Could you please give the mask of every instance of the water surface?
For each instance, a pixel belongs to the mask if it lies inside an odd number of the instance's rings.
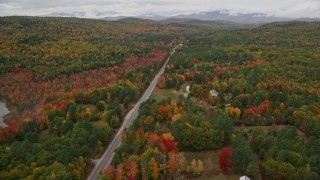
[[[5,115],[10,113],[10,112],[6,106],[6,104],[4,102],[0,101],[0,126],[5,127],[7,126],[7,124],[3,122],[3,116],[5,116]]]

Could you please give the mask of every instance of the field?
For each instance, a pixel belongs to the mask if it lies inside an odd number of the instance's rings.
[[[158,100],[156,101],[161,101],[169,98],[170,99],[174,99],[178,97],[178,96],[182,93],[172,89],[163,89],[155,88],[155,89],[152,94],[150,98],[153,99]]]
[[[212,171],[210,174],[210,176],[203,175],[199,177],[196,178],[199,179],[205,179],[203,180],[210,179],[217,179],[234,180],[238,180],[240,176],[241,175],[229,174],[225,174],[222,172],[221,171],[219,167],[219,157],[220,151],[204,151],[200,153],[196,152],[181,152],[186,158],[186,160],[190,162],[194,159],[198,159],[204,162],[208,161],[209,158],[212,162]]]

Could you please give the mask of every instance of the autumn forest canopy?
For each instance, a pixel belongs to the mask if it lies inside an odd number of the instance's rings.
[[[117,21],[108,21],[88,19],[43,17],[0,17],[0,100],[5,102],[12,113],[4,117],[8,127],[0,127],[0,179],[85,179],[93,168],[95,160],[100,158],[121,126],[125,116],[139,99],[163,65],[174,48],[178,47],[166,66],[165,72],[158,80],[158,84],[150,98],[140,106],[138,116],[121,137],[121,146],[116,150],[111,164],[101,172],[99,179],[203,179],[222,178],[237,179],[243,175],[256,179],[320,179],[320,23],[296,21],[245,26],[234,23],[222,24],[218,22],[163,22],[130,18]]]

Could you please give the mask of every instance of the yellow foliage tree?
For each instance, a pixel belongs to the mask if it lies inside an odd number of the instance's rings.
[[[91,113],[92,115],[90,108],[87,107],[85,110],[85,117],[88,117],[86,118],[91,117]]]
[[[201,160],[198,160],[197,163],[197,174],[200,175],[203,171],[204,170],[203,163]]]
[[[166,84],[165,82],[166,80],[164,76],[160,76],[158,80],[158,84],[157,84],[160,89],[161,89],[165,88]]]
[[[176,114],[172,117],[171,121],[172,119],[172,122],[174,122],[179,119],[181,119],[182,115],[179,113],[180,114]]]
[[[221,81],[220,86],[222,92],[226,92],[226,91],[228,87],[227,83],[226,82],[222,82]]]
[[[152,178],[155,180],[157,180],[159,175],[159,168],[157,163],[154,157],[152,157],[149,162],[150,167],[151,165],[152,171]]]
[[[191,163],[191,168],[193,171],[195,177],[196,175],[197,169],[196,164],[197,164],[195,159],[193,159]]]
[[[229,116],[235,120],[239,120],[240,119],[241,111],[239,108],[235,107],[227,107],[226,109]]]
[[[145,120],[143,122],[145,125],[149,125],[153,123],[154,122],[154,118],[151,116],[147,116]]]
[[[184,169],[186,166],[186,160],[184,155],[180,153],[179,153],[177,157],[178,161],[178,171],[180,172],[184,171]]]
[[[67,164],[69,165],[67,166],[71,169],[73,169],[73,173],[77,176],[77,179],[82,179],[83,177],[84,172],[86,165],[84,158],[81,156],[80,156],[77,162]]]
[[[169,132],[167,133],[162,134],[162,136],[166,139],[174,140],[174,139],[173,135]]]

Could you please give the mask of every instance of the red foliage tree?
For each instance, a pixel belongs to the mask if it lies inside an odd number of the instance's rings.
[[[160,106],[157,111],[158,114],[163,117],[166,115],[167,111],[167,107],[163,106]]]
[[[166,140],[164,143],[165,146],[168,152],[169,151],[172,152],[170,151],[176,152],[177,150],[176,144],[173,140],[169,139],[170,140]]]
[[[177,148],[176,144],[174,140],[170,139],[161,138],[161,141],[165,148],[166,152],[177,152]]]
[[[225,149],[224,147],[220,153],[219,158],[219,166],[222,172],[227,173],[230,171],[231,167],[231,158],[230,160],[231,154],[231,148],[229,147],[225,147]]]
[[[127,179],[135,179],[137,175],[138,171],[138,165],[134,162],[127,162],[124,166],[127,171]]]
[[[37,119],[39,124],[42,125],[46,124],[45,123],[45,119],[43,115],[44,114],[39,114]]]
[[[19,132],[19,128],[15,125],[11,123],[9,123],[8,126],[2,129],[0,129],[0,141],[10,142],[8,141],[10,141],[10,137],[15,137]]]
[[[61,111],[64,111],[66,104],[70,101],[66,100],[64,100],[60,101],[57,105],[57,109]]]
[[[157,134],[153,133],[151,134],[150,134],[147,141],[148,143],[148,145],[153,145],[159,141],[159,136]]]
[[[139,128],[136,133],[137,135],[138,141],[139,139],[140,144],[143,144],[145,141],[145,134],[143,130],[144,129]]]
[[[267,114],[269,111],[268,104],[268,100],[265,100],[264,102],[259,105],[260,110],[263,114]]]
[[[108,166],[107,168],[103,170],[103,174],[109,179],[113,179],[114,177],[114,168],[112,166]]]
[[[199,64],[200,63],[199,59],[194,59],[193,62],[195,64]]]
[[[122,180],[124,177],[124,173],[123,175],[124,171],[123,168],[123,164],[119,164],[115,170],[114,169],[115,173],[115,179],[118,180]]]
[[[170,179],[172,178],[177,170],[178,166],[178,161],[177,154],[173,153],[169,153],[169,161],[167,162],[167,166],[169,174]]]

